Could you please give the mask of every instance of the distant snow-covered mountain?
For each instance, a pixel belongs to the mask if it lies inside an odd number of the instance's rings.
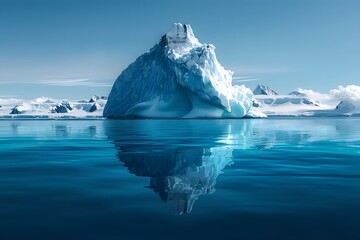
[[[88,100],[73,101],[63,100],[58,100],[51,98],[41,97],[33,100],[9,99],[0,99],[0,103],[2,107],[0,109],[0,118],[52,118],[75,117],[102,117],[103,113],[103,109],[107,101],[107,97],[103,96],[101,97],[96,95]]]
[[[270,87],[258,84],[256,88],[254,89],[253,94],[256,95],[266,95],[270,96],[277,95],[279,94],[274,91],[274,89],[273,91]]]
[[[337,98],[331,94],[323,94],[310,90],[299,89],[291,92],[285,95],[279,95],[269,87],[261,85],[258,85],[254,92],[263,94],[254,94],[253,103],[253,107],[258,109],[262,112],[271,117],[272,116],[356,116],[360,114],[360,109],[354,101],[344,100],[339,102],[337,99],[343,98],[347,99],[347,94],[342,92],[341,97]],[[356,95],[353,90],[349,95],[352,96]],[[352,91],[355,87],[351,87]],[[317,99],[314,98],[318,95]]]
[[[309,98],[306,94],[298,91],[293,91],[286,95],[280,95],[272,89],[270,87],[262,85],[258,85],[254,91],[254,97],[257,101],[258,105],[274,105],[289,104],[293,104],[302,105],[300,104],[309,105],[319,106],[321,103],[318,102]]]
[[[357,107],[352,103],[348,101],[342,101],[336,106],[335,110],[338,112],[345,113],[351,113],[356,111],[357,109]]]

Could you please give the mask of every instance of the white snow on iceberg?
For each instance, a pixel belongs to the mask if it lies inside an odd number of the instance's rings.
[[[104,116],[111,118],[137,117],[144,118],[242,118],[250,112],[252,105],[252,91],[244,86],[232,86],[232,72],[224,69],[217,60],[213,45],[200,43],[194,35],[190,25],[176,23],[170,32],[163,36],[160,41],[148,52],[142,55],[119,75],[113,87],[104,110]],[[264,116],[264,115],[254,110],[250,116]]]

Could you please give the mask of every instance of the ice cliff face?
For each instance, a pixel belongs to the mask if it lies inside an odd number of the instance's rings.
[[[241,118],[250,112],[252,104],[252,91],[243,86],[232,86],[232,72],[224,69],[217,60],[213,45],[200,43],[194,35],[190,25],[176,23],[170,32],[163,36],[160,41],[148,52],[142,55],[126,69],[120,75],[115,82],[104,110],[104,116],[111,118],[135,117],[148,118]]]

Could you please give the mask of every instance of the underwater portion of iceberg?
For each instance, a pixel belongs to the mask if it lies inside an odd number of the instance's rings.
[[[110,118],[138,117],[143,118],[242,118],[250,112],[252,105],[252,91],[244,86],[232,86],[232,72],[224,69],[217,60],[213,45],[200,43],[194,35],[190,25],[176,23],[170,32],[163,36],[160,41],[148,52],[142,55],[120,74],[113,87],[104,110],[104,116]]]

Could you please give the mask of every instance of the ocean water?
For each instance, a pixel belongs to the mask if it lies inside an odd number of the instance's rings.
[[[288,118],[282,119],[200,120],[6,120],[0,121],[0,240],[18,239],[170,239],[273,239],[360,240],[360,118]]]

